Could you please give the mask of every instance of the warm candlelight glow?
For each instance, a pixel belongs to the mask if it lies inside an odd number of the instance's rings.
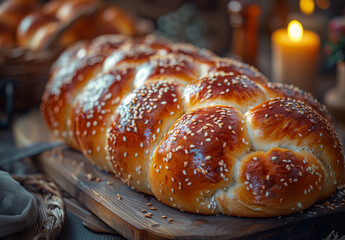
[[[330,5],[330,1],[328,0],[316,0],[316,4],[320,9],[324,10],[328,9]]]
[[[307,15],[309,15],[313,13],[314,12],[315,4],[313,0],[300,0],[300,2],[299,3],[301,12]]]
[[[294,20],[289,23],[288,28],[282,28],[275,31],[272,35],[272,78],[274,81],[293,84],[301,88],[314,94],[317,92],[317,82],[318,64],[320,44],[320,38],[315,32],[308,30],[304,30],[301,24],[298,21]]]
[[[300,41],[302,39],[303,35],[303,27],[300,22],[299,22],[296,20],[292,20],[288,25],[288,36],[291,41],[296,42]]]

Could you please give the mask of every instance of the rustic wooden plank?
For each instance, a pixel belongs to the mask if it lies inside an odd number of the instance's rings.
[[[169,207],[157,201],[154,197],[133,191],[112,175],[100,170],[87,161],[83,155],[76,151],[66,148],[59,148],[41,155],[38,162],[40,168],[56,181],[57,183],[107,224],[125,237],[131,239],[158,239],[171,238],[182,239],[206,239],[210,238],[229,239],[241,239],[246,238],[251,239],[278,236],[283,233],[287,236],[292,232],[297,232],[304,228],[318,230],[325,222],[331,224],[341,217],[345,216],[345,206],[340,205],[343,192],[339,191],[330,201],[336,200],[334,210],[316,205],[302,213],[293,214],[279,218],[243,218],[220,215],[216,216],[208,216],[186,213]],[[30,114],[16,123],[15,132],[17,142],[26,144],[52,139],[44,126],[43,121],[38,112]],[[153,214],[151,218],[146,218],[143,209]],[[91,180],[87,178],[88,174],[94,178]],[[151,210],[151,206],[157,208],[156,210]],[[145,205],[152,202],[152,206]],[[117,194],[121,196],[120,201]],[[100,181],[95,180],[100,177]],[[167,218],[163,219],[164,214]],[[169,222],[170,217],[173,221]]]

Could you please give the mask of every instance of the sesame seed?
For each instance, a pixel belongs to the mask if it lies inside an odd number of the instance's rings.
[[[91,173],[87,173],[86,176],[89,181],[92,181],[94,178],[92,174]]]

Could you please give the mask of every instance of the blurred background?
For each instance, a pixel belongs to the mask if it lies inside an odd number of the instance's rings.
[[[330,110],[336,105],[337,116],[345,118],[345,70],[344,62],[345,56],[345,0],[339,0],[210,0],[171,0],[167,1],[153,0],[3,0],[0,4],[0,116],[10,116],[14,110],[25,110],[38,105],[52,64],[63,49],[79,40],[92,39],[102,34],[117,33],[138,37],[148,34],[153,34],[167,38],[173,41],[190,43],[199,47],[209,49],[221,56],[234,58],[255,66],[271,80],[296,85],[303,89],[312,93],[315,97],[329,105]],[[286,31],[290,20],[297,20],[304,30],[303,38],[296,41],[287,38],[287,33],[277,33],[275,38],[271,37],[280,29]],[[325,97],[327,91],[333,88],[338,90]]]
[[[320,36],[321,42],[320,55],[321,59],[320,74],[335,68],[336,62],[344,59],[344,23],[345,1],[341,0],[269,0],[265,1],[253,0],[236,1],[220,0],[216,1],[206,0],[185,1],[181,0],[166,1],[152,0],[121,0],[115,2],[120,6],[133,11],[138,15],[152,20],[156,28],[155,33],[177,41],[189,42],[200,47],[207,48],[222,56],[237,57],[260,68],[266,75],[270,76],[270,56],[271,52],[270,39],[272,32],[280,28],[287,27],[289,21],[293,19],[299,20],[305,29],[313,30]],[[331,24],[333,18],[340,18],[336,26]]]
[[[90,40],[100,35],[113,33],[139,37],[149,34],[154,34],[178,42],[187,42],[199,47],[209,49],[220,56],[234,58],[254,66],[266,75],[270,81],[293,84],[311,93],[330,110],[338,134],[345,145],[345,0],[188,0],[22,0],[0,0],[0,159],[10,151],[16,151],[14,132],[15,121],[25,114],[38,110],[42,94],[49,77],[49,69],[62,51],[79,40]],[[67,211],[67,220],[59,239],[89,239],[100,238],[100,234],[95,234],[84,229],[79,218]],[[37,172],[32,166],[21,162],[8,166],[7,170],[12,173]],[[334,230],[334,226],[327,226],[322,230],[328,232]],[[102,235],[102,239],[116,239],[108,235]]]

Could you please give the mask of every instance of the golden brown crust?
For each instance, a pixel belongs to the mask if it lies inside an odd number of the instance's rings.
[[[74,0],[72,1],[63,1],[63,4],[61,4],[56,12],[56,16],[60,21],[65,22],[69,21],[71,19],[84,9],[91,7],[95,7],[100,2],[97,0]]]
[[[174,53],[181,54],[188,56],[195,60],[195,61],[203,63],[210,64],[212,63],[212,58],[216,56],[210,51],[205,49],[199,49],[190,44],[182,43],[175,43],[173,44],[169,44],[170,52]]]
[[[51,0],[42,6],[42,11],[46,14],[47,14],[51,15],[56,16],[57,11],[59,10],[62,5],[63,3],[64,5],[65,0]]]
[[[235,59],[224,58],[214,57],[212,63],[213,65],[208,72],[208,74],[217,72],[232,73],[236,76],[238,74],[248,76],[249,80],[253,81],[257,83],[266,83],[267,81],[266,77],[254,67],[244,63],[234,60]]]
[[[148,176],[151,163],[152,153],[166,132],[175,120],[183,113],[180,87],[175,84],[160,82],[145,85],[131,93],[123,99],[122,103],[116,110],[109,133],[107,148],[116,174],[124,182],[135,189],[146,193],[151,194]]]
[[[251,107],[256,105],[266,100],[266,95],[259,85],[248,79],[247,75],[242,75],[230,73],[219,72],[214,74],[209,75],[188,85],[185,90],[184,94],[185,106],[187,111],[203,106],[212,105],[226,105],[235,107],[244,113]]]
[[[92,41],[75,45],[61,56],[51,72],[52,77],[43,98],[42,108],[49,125],[70,144],[77,147],[94,163],[100,167],[113,171],[125,183],[137,191],[152,194],[165,204],[184,211],[203,214],[215,214],[219,213],[250,217],[269,217],[298,212],[331,195],[342,180],[344,165],[344,154],[327,112],[310,94],[291,86],[268,82],[258,70],[234,60],[217,58],[208,52],[185,44],[167,43],[163,40],[150,36],[138,39],[127,39],[122,36],[104,36]],[[70,131],[74,133],[75,142],[72,141]]]
[[[303,102],[311,107],[322,116],[331,122],[331,118],[325,106],[318,102],[310,93],[306,92],[299,88],[292,85],[274,82],[268,82],[264,84],[263,85],[263,86],[269,97],[270,98],[275,98],[280,97],[291,98],[303,101]]]
[[[43,47],[45,42],[55,33],[60,25],[59,20],[53,16],[44,13],[39,11],[30,14],[23,18],[19,25],[17,29],[17,41],[19,46],[26,47],[32,49],[39,49]]]
[[[113,113],[120,102],[122,97],[130,90],[131,84],[134,77],[134,69],[127,69],[125,70],[116,70],[109,72],[89,81],[81,94],[77,97],[71,117],[73,136],[78,145],[78,149],[83,152],[86,157],[96,165],[108,171],[112,172],[112,166],[107,159],[107,154],[105,149],[107,136],[106,133],[111,123],[110,119]]]
[[[108,71],[114,67],[121,68],[136,67],[146,62],[155,54],[155,50],[144,44],[137,43],[133,41],[127,41],[116,51],[115,51],[107,58],[103,67],[104,71]]]
[[[240,216],[247,215],[259,217],[274,216],[300,211],[312,205],[319,197],[324,188],[324,171],[322,166],[317,160],[314,155],[303,150],[299,152],[277,147],[275,147],[266,152],[260,151],[256,151],[245,156],[241,159],[235,172],[236,182],[228,191],[221,191],[217,193],[216,199],[220,206],[223,213]]]
[[[167,51],[170,49],[169,45],[170,43],[171,42],[166,39],[159,37],[158,37],[155,35],[146,35],[146,36],[136,39],[137,43],[141,43],[146,45],[153,49],[157,50],[161,50],[162,49]]]
[[[327,175],[326,186],[320,198],[329,197],[335,190],[337,185],[340,181],[343,173],[343,169],[344,159],[341,144],[330,122],[318,114],[309,106],[298,100],[281,98],[272,99],[264,103],[253,108],[246,113],[247,123],[254,149],[266,151],[275,146],[279,146],[297,151],[302,150],[308,151],[315,155],[325,166],[327,170],[325,174]]]
[[[54,135],[65,139],[70,146],[76,147],[76,145],[72,138],[70,127],[71,124],[69,118],[73,106],[73,102],[77,94],[86,84],[86,83],[100,71],[105,58],[101,55],[97,55],[95,56],[87,57],[74,62],[63,68],[55,74],[53,76],[50,80],[43,95],[41,107],[47,123]]]
[[[245,154],[250,150],[251,146],[244,122],[244,116],[232,107],[220,106],[210,106],[212,107],[200,108],[195,110],[182,116],[171,128],[168,133],[158,147],[154,154],[150,172],[150,183],[153,194],[161,201],[170,206],[187,211],[205,214],[214,214],[218,212],[217,208],[212,197],[215,191],[229,186],[233,180],[233,168],[238,158]]]
[[[87,56],[98,55],[105,55],[107,56],[120,47],[129,37],[124,35],[104,35],[98,37],[94,39],[90,42],[86,41],[82,41],[72,44],[69,48],[64,51],[53,65],[51,70],[52,74],[59,69],[63,67],[67,67],[70,63],[78,60]]]
[[[109,33],[115,33],[113,34],[120,33],[132,36],[135,34],[135,23],[133,18],[121,9],[118,7],[114,6],[110,6],[102,10],[98,13],[95,29],[95,36],[96,36]]]
[[[34,11],[38,9],[39,3],[35,0],[5,0],[7,1],[3,1],[0,5],[0,21],[12,29],[16,29],[20,22],[25,16]]]
[[[70,63],[77,61],[81,58],[85,57],[86,56],[89,43],[85,41],[81,41],[71,45],[69,48],[64,51],[54,63],[51,68],[50,71],[51,79],[56,73],[56,72],[63,68],[67,68]]]
[[[169,54],[165,55],[156,55],[152,56],[148,62],[139,67],[134,84],[135,88],[139,87],[149,82],[159,81],[172,82],[178,83],[182,85],[185,85],[194,80],[198,78],[198,69],[191,58],[187,56],[179,54]]]
[[[91,41],[88,47],[88,54],[109,54],[118,49],[125,41],[129,39],[129,36],[123,35],[114,35],[110,34],[108,35],[103,35],[96,38]]]

